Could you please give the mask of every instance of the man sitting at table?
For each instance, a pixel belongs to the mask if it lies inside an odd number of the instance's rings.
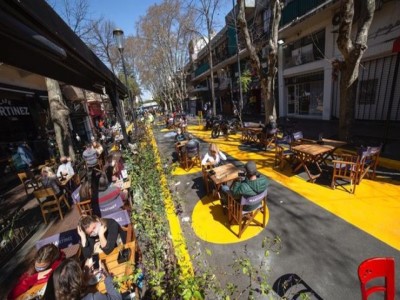
[[[63,156],[60,159],[61,165],[58,167],[57,174],[56,174],[58,178],[65,178],[65,177],[74,175],[75,173],[71,164],[71,160],[69,157]]]
[[[221,205],[225,208],[227,205],[227,195],[230,194],[232,195],[234,199],[240,201],[242,196],[246,198],[257,195],[263,192],[267,189],[269,184],[269,180],[263,175],[258,173],[256,165],[254,161],[250,161],[245,164],[245,172],[244,176],[239,176],[238,180],[233,183],[230,188],[226,185],[221,185]],[[248,205],[243,207],[243,211],[250,211],[254,209],[258,204],[253,205]]]

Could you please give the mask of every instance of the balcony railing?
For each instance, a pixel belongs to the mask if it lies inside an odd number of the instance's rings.
[[[281,20],[281,24],[279,25],[283,26],[289,23],[297,18],[302,16],[311,10],[315,8],[325,2],[327,1],[325,0],[306,0],[308,1],[300,0],[294,0],[286,5],[283,10]]]
[[[201,65],[195,70],[195,75],[196,77],[207,71],[209,68],[209,64],[207,63],[205,63]]]

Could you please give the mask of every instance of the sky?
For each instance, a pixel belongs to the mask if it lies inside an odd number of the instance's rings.
[[[96,16],[103,16],[104,18],[114,22],[116,25],[118,27],[124,31],[125,35],[134,35],[136,32],[135,24],[139,19],[139,17],[145,15],[148,8],[152,5],[161,3],[161,0],[156,1],[154,0],[90,0],[90,11]]]
[[[148,8],[153,5],[161,3],[163,0],[89,0],[90,9],[89,7],[90,16],[94,18],[101,17],[101,15],[105,19],[114,22],[117,27],[123,30],[125,35],[136,35],[136,23],[140,17],[146,14]],[[224,24],[224,17],[232,8],[231,0],[222,0],[224,5],[222,5],[221,12],[218,16],[218,24]],[[143,91],[142,98],[144,101],[152,98],[150,94],[146,91]],[[53,1],[58,2],[58,0]]]

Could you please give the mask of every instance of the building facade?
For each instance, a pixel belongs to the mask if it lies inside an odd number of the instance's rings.
[[[340,20],[339,9],[340,1],[334,0],[287,0],[283,9],[279,34],[280,43],[278,53],[278,74],[276,90],[276,101],[278,116],[327,120],[339,118],[339,74],[332,67],[332,62],[336,59],[341,59],[341,54],[336,45]],[[371,121],[400,120],[400,96],[399,71],[395,66],[400,57],[393,49],[393,44],[400,35],[400,16],[393,12],[400,11],[400,1],[392,0],[376,0],[376,9],[368,38],[368,49],[362,59],[359,75],[355,113],[355,119]],[[217,110],[223,113],[232,113],[232,103],[237,103],[240,97],[239,84],[239,65],[242,75],[244,70],[249,70],[252,77],[249,89],[243,96],[243,110],[253,114],[263,113],[263,102],[257,76],[253,76],[246,49],[240,33],[237,44],[234,24],[232,20],[233,11],[226,16],[226,25],[211,41],[213,51],[215,86]],[[203,47],[192,61],[191,92],[198,102],[204,103],[211,100],[209,79],[210,75],[207,53],[207,49]],[[270,14],[268,2],[257,0],[254,8],[246,8],[246,15],[254,37],[259,40],[268,39]],[[259,56],[265,72],[267,71],[266,58],[267,50],[264,46],[260,51]],[[356,19],[358,14],[358,6],[356,6]]]

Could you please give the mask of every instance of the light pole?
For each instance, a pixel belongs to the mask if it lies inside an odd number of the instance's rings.
[[[135,107],[135,103],[132,97],[130,88],[129,87],[126,68],[125,63],[124,56],[123,51],[124,53],[124,34],[123,30],[117,28],[113,30],[113,36],[115,40],[115,42],[120,53],[122,62],[124,76],[125,78],[125,83],[126,87],[128,90],[128,95],[132,108],[132,120],[135,126],[135,133],[136,131],[136,126]]]
[[[241,82],[241,75],[240,56],[240,52],[239,45],[237,28],[236,15],[236,7],[235,2],[236,1],[232,0],[233,10],[233,16],[235,29],[235,33],[237,52],[237,65],[238,71],[239,91],[240,98],[239,105],[239,113],[241,119],[241,117],[243,106],[243,94]]]

